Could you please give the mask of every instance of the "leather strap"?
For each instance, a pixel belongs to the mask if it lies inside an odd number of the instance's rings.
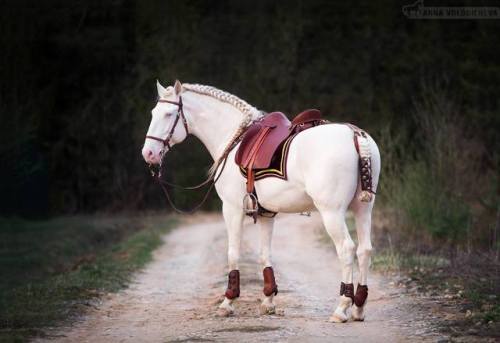
[[[273,127],[271,126],[264,126],[256,140],[246,160],[244,161],[243,166],[246,170],[247,174],[247,179],[246,186],[247,194],[255,194],[254,189],[255,176],[253,168],[253,165],[257,156],[257,154],[265,139],[267,135]],[[256,195],[255,198],[251,197],[252,205],[253,208],[259,207],[258,203],[256,203]],[[254,220],[254,224],[257,221],[258,211],[251,213]]]
[[[265,126],[261,131],[248,155],[247,159],[243,162],[243,167],[246,168],[251,168],[258,152],[263,143],[265,138],[271,129],[273,127],[267,126]]]
[[[255,158],[253,158],[250,163],[249,167],[247,170],[247,180],[246,187],[247,193],[252,193],[254,189],[254,185],[255,177],[254,171],[252,167],[254,162]]]
[[[218,175],[213,174],[202,183],[198,185],[191,187],[184,187],[176,185],[161,179],[161,173],[152,171],[152,176],[159,184],[164,193],[167,200],[171,206],[176,212],[184,214],[190,214],[194,212],[200,208],[207,200],[210,194],[216,183],[222,174],[226,165],[227,159],[227,154],[221,162],[222,166],[220,170]],[[191,209],[187,210],[183,210],[177,207],[173,202],[166,186],[170,186],[187,190],[196,190],[206,185],[210,185],[200,203]]]
[[[183,97],[179,96],[179,101],[177,102],[164,99],[159,99],[158,102],[163,103],[168,103],[173,104],[178,106],[178,110],[176,114],[176,117],[172,126],[168,133],[166,138],[164,139],[158,137],[147,135],[145,139],[150,139],[155,140],[161,142],[170,150],[171,148],[170,141],[175,131],[179,119],[182,119],[183,124],[187,134],[189,134],[189,131],[186,118],[184,114],[182,98]]]
[[[257,154],[265,139],[272,127],[265,126],[259,134],[254,145],[251,150],[246,160],[244,161],[243,166],[247,171],[247,193],[252,193],[254,189],[254,178],[253,165],[255,161]]]

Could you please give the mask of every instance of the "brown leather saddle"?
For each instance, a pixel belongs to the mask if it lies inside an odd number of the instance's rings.
[[[320,110],[312,109],[300,113],[290,122],[286,116],[281,112],[273,112],[266,115],[261,119],[251,124],[244,135],[240,145],[236,154],[236,163],[245,169],[257,169],[268,168],[277,149],[290,135],[294,134],[316,125],[322,121]]]
[[[273,112],[266,115],[259,120],[251,124],[244,135],[236,154],[235,161],[242,171],[243,175],[247,178],[247,197],[251,197],[252,207],[245,211],[255,219],[259,211],[259,207],[254,187],[255,177],[255,173],[271,167],[272,163],[277,160],[278,154],[281,155],[279,160],[284,161],[286,167],[287,148],[295,135],[304,130],[325,122],[322,118],[319,110],[311,109],[300,113],[290,122],[286,116],[280,112]],[[245,204],[248,199],[244,199]],[[281,177],[286,179],[286,172],[285,177]]]

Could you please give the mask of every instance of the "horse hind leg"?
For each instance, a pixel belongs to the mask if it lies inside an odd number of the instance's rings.
[[[371,261],[372,248],[371,237],[371,215],[373,207],[373,201],[368,203],[355,200],[352,209],[354,214],[358,241],[357,255],[360,275],[359,276],[359,281],[354,299],[354,305],[352,311],[352,318],[356,321],[363,321],[365,316],[365,311],[364,311],[368,294],[368,274]]]
[[[332,239],[335,245],[339,259],[341,263],[342,273],[340,298],[339,303],[334,313],[330,318],[330,321],[339,323],[348,321],[347,312],[353,302],[354,291],[352,282],[353,278],[353,265],[355,250],[355,245],[349,234],[345,220],[345,210],[325,210],[319,209],[327,232]]]

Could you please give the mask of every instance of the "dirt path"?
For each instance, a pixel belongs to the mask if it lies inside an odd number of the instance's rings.
[[[51,337],[62,342],[249,342],[329,342],[333,341],[362,342],[438,341],[440,337],[433,334],[425,314],[418,311],[410,299],[403,296],[382,277],[375,275],[371,277],[366,322],[350,322],[343,324],[334,324],[327,321],[335,307],[340,280],[340,269],[333,246],[320,241],[318,231],[320,226],[317,216],[281,215],[277,221],[273,244],[273,258],[280,292],[275,300],[278,308],[285,312],[281,315],[259,316],[258,309],[262,286],[260,267],[257,263],[258,229],[249,222],[245,228],[241,265],[241,298],[236,302],[236,315],[228,318],[216,318],[214,314],[226,284],[226,237],[224,224],[219,217],[203,220],[178,228],[165,237],[166,243],[155,252],[154,260],[143,272],[139,273],[129,289],[104,299],[101,305],[87,314],[81,322]]]

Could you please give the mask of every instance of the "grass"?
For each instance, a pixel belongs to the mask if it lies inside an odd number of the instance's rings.
[[[400,226],[393,213],[384,209],[380,209],[374,213],[373,240],[376,248],[372,260],[372,268],[377,271],[393,275],[403,276],[402,280],[403,286],[414,289],[420,294],[435,297],[438,302],[449,303],[454,303],[457,309],[464,314],[469,310],[472,315],[473,319],[461,324],[462,328],[467,328],[472,322],[499,325],[500,321],[500,262],[494,251],[486,249],[482,251],[469,251],[457,245],[430,243],[425,239],[425,235],[408,232],[404,228],[400,231],[394,229]]]
[[[41,336],[45,327],[56,325],[62,321],[70,320],[90,306],[99,295],[119,290],[127,286],[134,271],[138,270],[151,260],[151,252],[162,243],[161,235],[173,226],[174,221],[170,218],[162,216],[139,216],[91,217],[80,216],[55,219],[42,222],[33,222],[13,220],[2,220],[2,243],[0,251],[0,269],[2,273],[0,284],[0,341],[23,341],[33,336]]]
[[[446,332],[460,336],[476,330],[484,336],[500,337],[500,263],[490,256],[485,256],[465,254],[448,258],[435,254],[422,254],[414,252],[395,252],[386,247],[378,250],[374,255],[372,265],[374,270],[399,277],[397,285],[417,294],[426,296],[444,308],[451,306],[455,309],[456,315],[453,320],[443,321],[441,329]]]

